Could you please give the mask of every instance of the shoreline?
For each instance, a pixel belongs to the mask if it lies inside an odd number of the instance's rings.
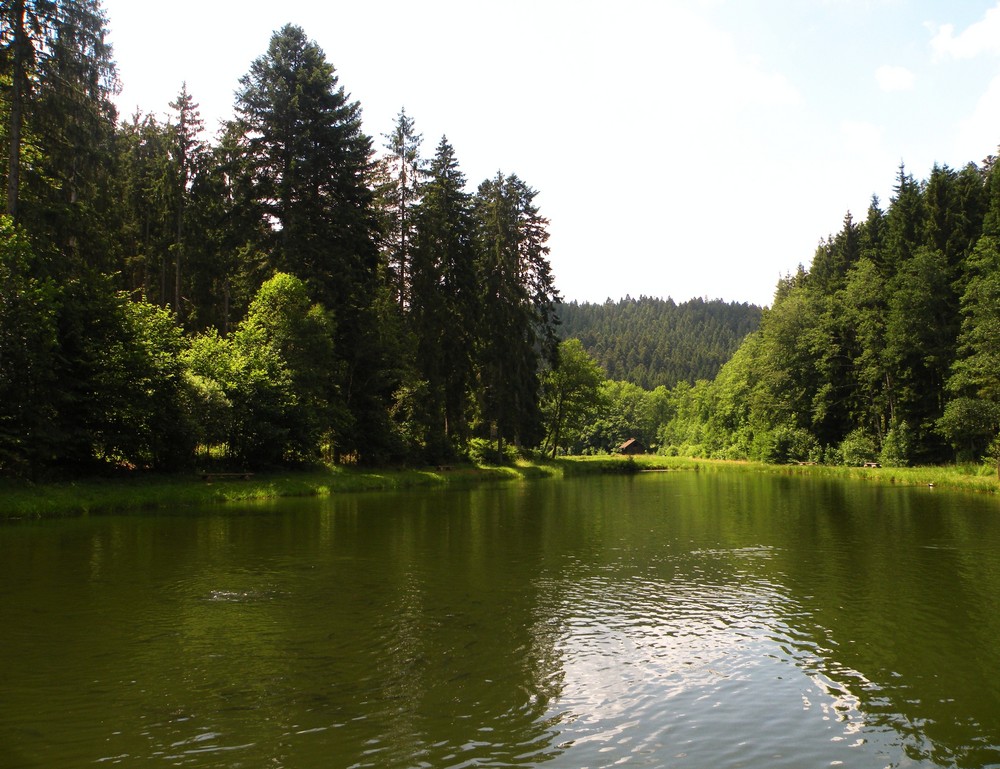
[[[612,473],[619,474],[658,471],[738,471],[776,474],[857,479],[890,485],[921,486],[993,494],[1000,491],[998,476],[979,465],[893,468],[869,468],[814,465],[773,465],[727,460],[711,460],[651,455],[633,457],[615,456],[574,457],[524,461],[504,466],[463,464],[439,468],[375,468],[329,467],[255,474],[247,478],[217,478],[207,481],[194,472],[167,475],[145,474],[36,483],[8,480],[0,481],[0,521],[68,517],[116,511],[143,511],[291,497],[324,497],[339,493],[458,487],[488,483],[506,483]]]

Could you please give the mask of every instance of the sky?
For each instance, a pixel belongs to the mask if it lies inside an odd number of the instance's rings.
[[[919,181],[927,178],[935,164],[959,168],[995,153],[1000,142],[1000,1],[996,0],[414,0],[369,0],[340,3],[316,0],[103,0],[122,89],[117,101],[123,120],[138,111],[166,119],[183,82],[199,105],[211,140],[220,122],[233,117],[234,94],[253,60],[265,54],[272,32],[291,22],[321,46],[348,94],[362,105],[364,128],[380,151],[401,109],[414,119],[428,159],[443,135],[450,141],[471,190],[498,172],[516,174],[538,192],[536,203],[550,222],[550,261],[564,301],[599,302],[644,295],[684,301],[695,297],[770,305],[779,278],[810,262],[819,242],[841,230],[847,212],[863,221],[873,195],[888,206],[901,163]]]

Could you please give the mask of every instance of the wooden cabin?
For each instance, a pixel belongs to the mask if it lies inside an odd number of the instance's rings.
[[[630,438],[630,439],[621,444],[618,449],[619,453],[626,455],[638,455],[646,453],[646,449],[641,442],[634,438]]]

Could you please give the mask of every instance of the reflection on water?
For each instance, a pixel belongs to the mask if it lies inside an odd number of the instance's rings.
[[[0,769],[89,765],[237,767],[447,767],[502,766],[603,767],[1000,766],[1000,517],[994,500],[917,490],[718,472],[587,479],[465,491],[345,496],[169,516],[104,517],[0,527]]]

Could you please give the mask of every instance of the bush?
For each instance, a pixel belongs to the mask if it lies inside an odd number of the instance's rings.
[[[877,443],[874,437],[859,427],[848,434],[840,444],[839,451],[843,464],[849,466],[859,466],[874,461],[878,455]]]
[[[885,437],[879,457],[881,464],[888,467],[903,467],[908,465],[909,461],[912,443],[912,434],[905,420],[890,428]]]
[[[775,464],[806,461],[819,452],[819,446],[814,436],[804,429],[788,425],[781,425],[771,430],[756,434],[751,450],[751,458],[764,462]]]
[[[479,464],[512,464],[518,459],[518,449],[513,445],[506,442],[503,446],[503,455],[498,454],[496,441],[483,438],[471,438],[467,448],[467,454],[470,461]]]

